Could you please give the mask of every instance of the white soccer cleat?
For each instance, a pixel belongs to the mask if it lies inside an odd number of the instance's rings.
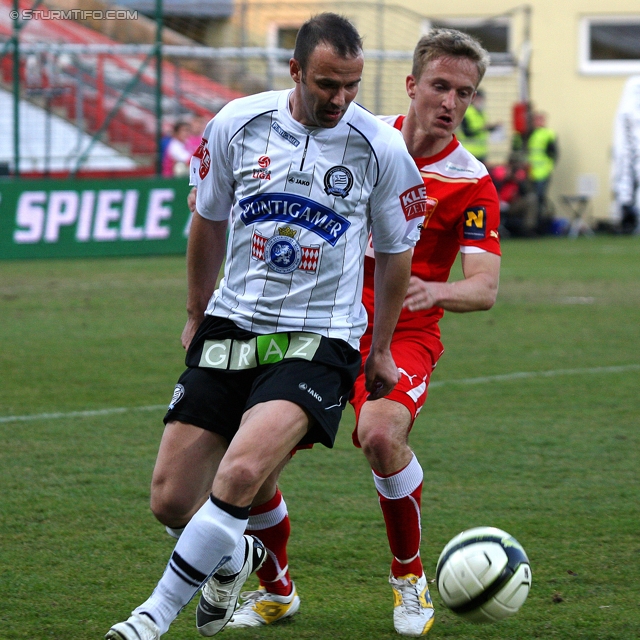
[[[196,625],[200,634],[207,637],[213,636],[223,629],[233,615],[241,589],[250,574],[260,568],[267,556],[266,549],[259,539],[251,535],[244,535],[245,547],[245,559],[241,571],[227,580],[223,577],[212,576],[205,584],[196,611]]]
[[[434,611],[428,588],[426,577],[423,572],[421,577],[411,574],[396,578],[391,575],[389,581],[394,591],[394,625],[397,632],[401,635],[419,637],[427,634],[434,624]]]
[[[288,596],[283,596],[270,593],[263,587],[256,591],[242,592],[241,597],[244,601],[235,612],[227,625],[227,628],[235,628],[256,627],[271,624],[294,615],[300,607],[300,600],[294,583],[292,581],[292,593]]]
[[[105,636],[105,640],[159,640],[161,635],[159,629],[156,625],[148,616],[139,614],[134,614],[126,621],[118,623],[111,627]]]

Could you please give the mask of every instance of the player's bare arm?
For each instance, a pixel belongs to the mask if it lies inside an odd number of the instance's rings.
[[[193,186],[188,195],[187,200],[187,204],[189,209],[192,214],[195,213],[196,207],[197,188]]]
[[[498,291],[501,257],[489,252],[481,253],[461,254],[462,265],[464,280],[449,282],[434,282],[424,281],[415,276],[411,277],[403,306],[411,311],[417,311],[437,306],[449,311],[462,313],[490,309],[495,302]]]
[[[364,368],[367,389],[372,400],[381,398],[388,394],[398,382],[398,371],[390,351],[391,338],[398,319],[409,280],[412,251],[408,250],[397,254],[376,253],[375,282],[375,306],[371,349]]]
[[[188,283],[187,304],[188,319],[182,333],[181,340],[183,347],[187,349],[197,329],[204,318],[204,313],[215,288],[217,279],[225,254],[227,221],[214,221],[203,218],[195,210],[189,236],[187,252],[187,279]]]

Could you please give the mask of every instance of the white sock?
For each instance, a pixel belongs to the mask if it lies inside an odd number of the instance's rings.
[[[241,538],[230,559],[216,571],[216,575],[223,576],[230,576],[239,573],[244,564],[246,548],[243,538]]]
[[[394,474],[388,477],[382,477],[378,475],[372,469],[373,478],[377,491],[383,496],[388,499],[399,499],[409,496],[423,481],[423,470],[414,453],[410,462],[405,468]]]
[[[134,610],[134,614],[144,613],[150,617],[159,628],[161,634],[166,633],[170,625],[182,609],[190,601],[210,575],[233,556],[236,548],[241,545],[244,554],[244,543],[243,536],[248,518],[237,518],[215,504],[209,499],[191,519],[178,540],[166,569],[150,598]]]
[[[165,527],[167,534],[176,539],[179,539],[185,527],[177,528],[172,528],[168,526]]]

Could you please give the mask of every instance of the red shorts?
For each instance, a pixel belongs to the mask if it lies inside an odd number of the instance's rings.
[[[396,365],[400,371],[400,381],[386,398],[404,405],[411,413],[411,427],[426,400],[431,375],[444,349],[439,337],[439,331],[436,326],[432,332],[412,329],[398,330],[394,333],[391,345],[391,352]],[[361,368],[350,399],[356,413],[356,428],[353,432],[352,437],[355,446],[360,447],[357,435],[357,424],[362,407],[367,400],[368,393],[365,388],[365,377]],[[364,363],[369,353],[371,342],[371,335],[368,331],[361,340],[360,349]]]

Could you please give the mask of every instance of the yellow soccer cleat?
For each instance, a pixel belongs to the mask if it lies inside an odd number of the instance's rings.
[[[393,589],[394,597],[394,624],[397,634],[414,637],[419,637],[427,634],[434,624],[434,611],[428,588],[426,577],[423,572],[421,577],[411,574],[396,578],[391,575],[389,581]]]
[[[292,593],[288,596],[281,596],[267,592],[262,586],[258,591],[243,592],[240,597],[245,601],[234,613],[226,628],[237,628],[254,627],[272,624],[277,621],[293,616],[298,610],[300,606],[300,600],[294,583],[292,581]]]

